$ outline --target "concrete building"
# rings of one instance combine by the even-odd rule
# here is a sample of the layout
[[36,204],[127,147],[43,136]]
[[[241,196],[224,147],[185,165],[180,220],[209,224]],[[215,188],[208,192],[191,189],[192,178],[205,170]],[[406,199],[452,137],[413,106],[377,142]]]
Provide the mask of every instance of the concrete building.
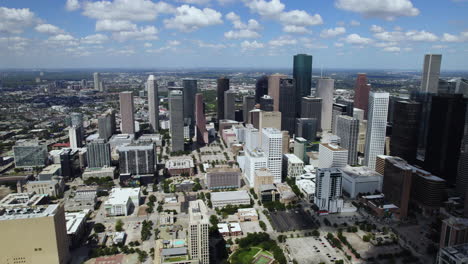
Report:
[[217,118],[218,122],[221,120],[226,119],[224,111],[225,107],[224,102],[224,93],[229,90],[229,79],[225,77],[224,77],[217,79]]
[[65,190],[65,183],[63,177],[59,176],[55,176],[49,180],[29,181],[25,184],[25,188],[29,193],[44,194],[57,198],[62,197]]
[[81,133],[81,127],[77,127],[73,126],[71,127],[69,127],[69,136],[70,148],[74,149],[81,148],[83,145],[83,141]]
[[274,99],[270,96],[266,94],[260,98],[260,110],[265,111],[274,111]]
[[325,211],[329,213],[340,213],[344,205],[342,197],[342,173],[340,169],[334,168],[321,168],[317,169],[316,178],[316,190],[314,200],[314,202],[318,207],[320,211]]
[[259,149],[255,149],[251,151],[246,151],[245,160],[245,167],[244,171],[246,183],[251,187],[255,186],[256,182],[255,175],[255,171],[259,169],[266,168],[267,168],[267,157],[266,157],[264,152]]
[[341,115],[337,117],[337,129],[336,134],[341,140],[340,144],[343,148],[348,150],[348,159],[347,164],[354,166],[358,164],[358,149],[359,127],[359,120],[355,118],[345,115]]
[[183,105],[183,95],[182,91],[174,90],[169,93],[169,98],[170,120],[171,146],[173,152],[178,151],[184,151],[184,129],[183,110],[184,106]]
[[369,168],[364,166],[358,167],[353,167],[348,165],[340,169],[343,171],[343,179],[342,177],[343,186],[343,190],[350,198],[354,199],[360,194],[373,193],[377,191],[380,192],[382,191],[383,179],[383,175],[380,174]]
[[301,106],[302,100],[301,102],[302,97],[309,96],[311,92],[312,76],[312,61],[313,59],[311,55],[303,54],[298,54],[294,56],[293,63],[293,77],[296,81],[295,94],[295,103],[297,107],[296,110],[296,117],[300,117]]
[[87,145],[87,150],[86,154],[89,168],[98,168],[106,166],[111,166],[111,154],[110,143],[107,142],[103,139],[96,139]]
[[318,168],[341,168],[346,166],[348,159],[348,150],[345,149],[339,146],[334,144],[323,143],[319,145],[319,163]]
[[342,105],[346,106],[346,112],[344,114],[348,116],[353,117],[354,113],[354,101],[349,99],[346,99],[341,97],[336,99],[336,103]]
[[100,77],[100,73],[96,72],[94,73],[93,74],[93,78],[94,90],[99,91],[101,91],[101,85],[100,87],[101,82]]
[[387,116],[389,97],[389,93],[381,93],[371,92],[369,98],[369,115],[366,134],[365,155],[364,165],[368,166],[370,168],[375,169],[376,156],[384,154],[385,146],[385,141],[387,120]]
[[406,218],[408,214],[409,203],[410,199],[412,180],[413,175],[412,174],[413,168],[400,158],[396,157],[386,157],[385,162],[384,177],[382,191],[385,196],[385,200],[393,204],[399,208],[399,215],[396,216],[400,219]]
[[201,93],[197,93],[195,97],[195,119],[196,129],[197,143],[201,145],[208,144],[209,142],[209,137],[208,132],[206,128],[206,121],[204,107],[203,95]]
[[48,166],[41,170],[37,176],[38,180],[43,181],[47,180],[51,180],[53,177],[62,176],[62,169],[60,164],[52,164]]
[[312,97],[304,97],[302,98],[301,107],[301,112],[300,117],[303,118],[313,118],[317,119],[318,131],[321,131],[322,107],[322,98]]
[[413,167],[413,174],[411,188],[411,202],[421,209],[424,215],[433,215],[439,212],[445,198],[446,186],[446,182],[445,180],[419,168]]
[[454,246],[468,243],[468,219],[451,217],[442,221],[441,233],[440,242],[439,246],[442,248]]
[[211,195],[211,201],[214,208],[218,208],[227,206],[228,205],[249,205],[250,203],[250,197],[247,191],[243,190],[238,191],[218,192],[212,192]]
[[309,141],[315,141],[317,136],[317,133],[319,126],[316,118],[297,118],[296,121],[296,136],[304,138]]
[[252,208],[241,208],[239,209],[238,210],[237,215],[239,219],[240,222],[245,222],[258,221],[259,217],[257,212],[256,209]]
[[[253,125],[256,128],[260,131],[264,128],[274,128],[280,130],[281,130],[282,118],[282,114],[281,112],[273,111],[259,111],[258,117],[259,123],[258,121],[258,126]],[[261,144],[263,135],[262,132],[259,136],[259,143],[261,147]]]
[[353,117],[357,119],[361,122],[365,120],[364,117],[364,110],[356,108],[354,108],[353,111]]
[[140,188],[113,188],[110,193],[108,199],[103,203],[106,214],[106,216],[125,216],[129,215],[134,208],[140,205]]
[[261,186],[266,185],[270,185],[274,184],[275,178],[273,174],[266,168],[261,168],[256,170],[255,170],[254,174],[255,180],[255,185],[253,185],[254,190],[258,193]]
[[147,78],[148,100],[148,106],[149,118],[150,128],[152,132],[157,132],[159,129],[159,107],[158,86],[157,81],[154,75],[149,75],[148,80]]
[[304,164],[304,162],[295,155],[293,154],[284,154],[283,157],[283,166],[282,164],[283,170],[283,176],[288,178],[292,178],[294,179],[298,177],[303,174]]
[[237,94],[236,91],[232,90],[229,90],[224,92],[224,119],[233,120],[235,120],[235,113],[236,109],[235,100]]
[[68,238],[70,246],[71,248],[79,246],[82,238],[85,232],[86,227],[86,223],[88,211],[82,211],[78,212],[66,212],[65,214],[67,233]]
[[184,176],[193,176],[194,174],[194,166],[193,159],[189,158],[178,158],[176,159],[171,159],[166,162],[165,166],[168,171],[169,175],[173,177]]
[[421,104],[417,102],[400,100],[394,102],[394,109],[391,140],[390,147],[391,155],[400,157],[412,164],[416,162],[417,151],[418,147],[419,127],[421,116]]
[[120,100],[120,104],[121,126],[121,132],[124,134],[134,134],[135,132],[134,104],[132,92],[122,92],[119,94]]
[[208,189],[218,189],[241,188],[241,171],[237,168],[219,167],[217,168],[211,168],[207,170],[206,177],[206,182]]
[[316,96],[322,99],[322,104],[321,129],[325,131],[331,131],[332,119],[333,102],[334,84],[334,79],[328,78],[321,78],[318,80],[317,87]]
[[460,244],[462,245],[453,246],[449,247],[441,248],[437,256],[436,264],[464,264],[468,263],[468,244]]
[[279,106],[279,112],[281,112],[281,130],[287,130],[291,135],[295,133],[296,104],[298,104],[290,98],[295,98],[295,90],[296,88],[295,79],[285,78],[280,79]]
[[156,156],[154,143],[150,142],[140,142],[138,143],[134,143],[123,146],[117,148],[119,155],[119,166],[120,174],[143,175],[149,174],[152,175],[155,173],[156,161]]
[[98,131],[99,137],[100,139],[109,140],[109,139],[115,132],[115,113],[111,110],[112,111],[107,111],[107,112],[98,117]]
[[209,220],[208,209],[205,204],[202,200],[198,200],[194,201],[189,201],[189,216],[188,239],[188,244],[189,254],[192,259],[197,259],[199,262],[199,264],[209,264]]
[[359,153],[365,154],[365,147],[367,131],[367,120],[364,120],[359,123],[359,134],[358,138],[357,149]]
[[113,179],[114,179],[115,174],[116,172],[116,168],[114,167],[95,167],[91,168],[86,168],[82,175],[82,179],[85,180],[91,178],[104,178],[109,177]]
[[66,264],[70,260],[69,247],[69,242],[67,236],[66,223],[63,205],[57,204],[33,207],[20,207],[8,209],[4,211],[0,214],[0,232],[2,235],[0,242],[0,262],[9,264],[18,263],[30,264],[43,263],[49,263]]
[[252,95],[247,95],[243,97],[243,122],[247,124],[248,123],[250,123],[249,118],[249,112],[255,108],[255,97]]
[[278,74],[273,74],[268,77],[268,94],[273,100],[273,110],[276,111],[281,111],[279,110],[280,96],[280,80],[288,77],[286,75]]
[[282,179],[281,173],[282,161],[282,134],[279,130],[272,128],[262,128],[262,148],[265,152],[265,156],[267,159],[267,167],[270,171],[275,177],[275,183],[280,183]]
[[14,159],[16,168],[26,168],[43,167],[47,164],[48,154],[46,145],[41,144],[37,141],[18,140],[13,147]]
[[306,154],[306,148],[307,140],[301,137],[296,137],[294,141],[294,155],[295,155],[305,163],[305,164],[308,163],[308,158]]
[[420,91],[422,92],[429,93],[437,94],[438,90],[440,71],[441,65],[442,55],[438,54],[426,54],[424,60]]
[[354,107],[358,109],[360,109],[364,111],[364,119],[367,119],[368,113],[369,98],[371,87],[370,83],[369,85],[368,83],[367,76],[365,73],[360,73],[357,77],[354,89],[355,94],[354,95]]

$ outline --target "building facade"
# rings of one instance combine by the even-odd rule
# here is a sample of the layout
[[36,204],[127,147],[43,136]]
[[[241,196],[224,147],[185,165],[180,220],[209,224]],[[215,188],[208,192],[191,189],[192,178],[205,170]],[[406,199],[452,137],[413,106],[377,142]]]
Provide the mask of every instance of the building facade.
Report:
[[267,159],[267,167],[270,171],[275,177],[275,183],[280,183],[282,180],[281,172],[282,168],[282,134],[280,130],[272,128],[262,128],[262,148],[264,152]]
[[171,144],[172,150],[173,152],[178,151],[184,151],[184,131],[183,108],[184,108],[183,101],[183,92],[178,90],[170,91],[169,98],[170,122]]
[[355,118],[346,115],[342,115],[337,117],[337,123],[336,127],[337,127],[336,135],[342,140],[340,145],[344,148],[348,150],[348,159],[347,163],[353,166],[358,164],[358,149],[359,127],[359,120]]
[[158,88],[157,81],[154,75],[150,75],[148,78],[147,82],[148,96],[148,105],[149,119],[150,127],[152,132],[157,132],[159,129],[159,105]]
[[318,206],[319,210],[324,211],[331,213],[340,213],[343,207],[342,190],[342,173],[339,169],[335,168],[321,168],[317,169],[316,178],[316,190],[314,199],[314,203]]
[[354,107],[360,109],[364,111],[364,119],[367,119],[368,111],[369,98],[371,87],[370,83],[369,85],[368,83],[367,76],[365,73],[360,73],[357,77],[354,89],[355,94],[354,97]]
[[229,90],[229,79],[225,77],[224,77],[217,79],[217,119],[219,123],[219,120],[225,119],[225,115],[224,110],[225,109],[224,102],[224,93]]
[[313,59],[311,55],[303,54],[298,54],[294,56],[293,63],[293,77],[296,81],[295,101],[296,107],[296,117],[300,117],[302,98],[311,95],[312,73],[312,61]]
[[390,145],[391,155],[400,157],[412,164],[414,164],[416,160],[418,146],[419,126],[421,115],[421,104],[417,102],[407,101],[394,101],[394,110],[392,130]]
[[385,147],[385,143],[387,120],[387,116],[389,97],[389,93],[379,93],[371,92],[369,98],[369,114],[367,126],[365,149],[365,156],[364,165],[365,165],[375,170],[376,156],[384,154]]
[[317,89],[316,96],[322,99],[321,122],[321,129],[325,131],[331,131],[332,119],[333,101],[334,83],[334,79],[328,78],[319,78],[317,85]]
[[107,166],[111,166],[111,152],[110,143],[107,142],[103,139],[96,139],[88,144],[87,146],[87,150],[86,154],[89,168],[97,168]]
[[132,92],[122,92],[119,94],[120,98],[120,104],[121,126],[121,132],[124,134],[134,134],[135,132],[134,104]]
[[423,71],[420,90],[422,92],[428,93],[432,93],[436,94],[438,91],[440,71],[441,65],[442,55],[438,54],[426,54],[424,58]]

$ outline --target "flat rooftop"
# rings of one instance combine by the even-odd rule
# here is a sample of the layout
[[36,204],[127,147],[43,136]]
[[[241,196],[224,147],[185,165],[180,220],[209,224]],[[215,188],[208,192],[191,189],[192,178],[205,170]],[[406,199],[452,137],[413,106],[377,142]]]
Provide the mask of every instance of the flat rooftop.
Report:
[[352,178],[357,179],[355,178],[366,177],[382,177],[382,175],[373,170],[368,167],[364,166],[353,167],[351,166],[347,165],[344,167],[340,169],[344,172],[343,173]]
[[58,210],[59,204],[51,204],[53,205],[34,207],[15,207],[6,209],[4,213],[0,217],[0,221],[11,220],[28,219],[46,217],[54,216]]
[[284,155],[288,160],[289,161],[292,163],[303,163],[301,164],[305,163],[294,154],[288,153],[290,154],[284,154]]
[[126,204],[129,198],[133,196],[138,196],[140,191],[140,188],[115,188],[113,189],[112,189],[108,200],[103,203],[106,204],[112,204],[110,205],[117,204]]
[[247,191],[243,190],[239,191],[221,192],[212,192],[211,195],[211,200],[213,201],[220,202],[224,201],[241,200],[246,200],[246,199],[250,200],[250,197]]
[[167,161],[165,165],[167,169],[178,169],[193,168],[194,166],[193,159],[189,158],[184,158],[186,159],[172,159],[168,161]]
[[338,145],[329,143],[322,143],[321,146],[325,147],[330,150],[333,151],[347,151],[347,150],[343,148]]

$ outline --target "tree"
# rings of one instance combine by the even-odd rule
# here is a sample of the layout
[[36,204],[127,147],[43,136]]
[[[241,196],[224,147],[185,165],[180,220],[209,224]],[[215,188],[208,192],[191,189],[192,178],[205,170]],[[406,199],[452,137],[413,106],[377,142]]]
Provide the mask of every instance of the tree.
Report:
[[119,219],[119,221],[118,219],[115,225],[115,229],[117,232],[121,232],[125,229],[123,229],[123,224],[122,220]]
[[259,224],[263,231],[266,231],[267,228],[265,222],[261,221],[259,221]]
[[96,223],[93,228],[95,233],[101,233],[105,231],[105,226],[101,223]]
[[154,203],[154,201],[155,203],[157,199],[156,198],[154,195],[150,195],[148,198],[150,202]]

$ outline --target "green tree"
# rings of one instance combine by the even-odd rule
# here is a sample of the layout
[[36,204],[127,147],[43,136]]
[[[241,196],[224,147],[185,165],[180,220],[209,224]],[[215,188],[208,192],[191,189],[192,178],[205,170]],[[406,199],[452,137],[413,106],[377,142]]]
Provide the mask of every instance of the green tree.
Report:
[[95,233],[101,233],[105,231],[105,226],[101,223],[96,223],[93,228]]
[[117,221],[115,225],[115,230],[118,232],[122,232],[124,230],[123,227],[123,223],[121,219],[117,220]]

